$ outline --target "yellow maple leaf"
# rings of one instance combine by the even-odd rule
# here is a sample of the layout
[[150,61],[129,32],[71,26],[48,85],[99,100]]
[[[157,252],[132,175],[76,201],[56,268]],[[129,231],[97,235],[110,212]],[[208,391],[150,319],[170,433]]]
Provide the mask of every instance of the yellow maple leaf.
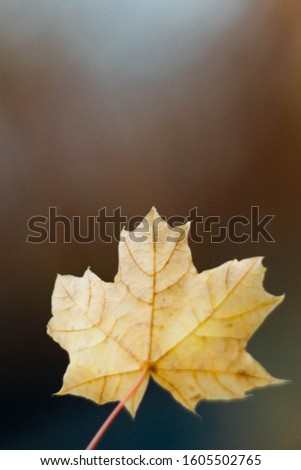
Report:
[[104,282],[88,269],[82,278],[66,275],[57,277],[52,299],[53,316],[48,325],[48,333],[69,353],[70,363],[65,374],[63,386],[59,394],[71,393],[89,398],[100,404],[112,401],[122,400],[144,372],[141,381],[126,403],[128,410],[134,416],[145,392],[150,376],[168,391],[183,405],[192,411],[201,399],[213,400],[242,398],[249,389],[282,382],[270,375],[245,349],[248,340],[275,306],[281,302],[284,296],[275,296],[266,292],[262,284],[265,270],[261,257],[229,261],[214,269],[198,273],[192,262],[188,241],[189,224],[174,228],[169,227],[153,208],[133,233],[122,230],[122,239],[119,246],[119,269],[113,283]]

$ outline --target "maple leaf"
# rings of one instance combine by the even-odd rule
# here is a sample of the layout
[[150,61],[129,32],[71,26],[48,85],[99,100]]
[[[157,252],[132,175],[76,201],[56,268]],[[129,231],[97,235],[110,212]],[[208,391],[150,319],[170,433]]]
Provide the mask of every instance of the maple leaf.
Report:
[[60,394],[71,393],[89,398],[100,404],[122,400],[144,372],[143,378],[126,403],[128,410],[134,415],[146,390],[150,376],[171,393],[173,397],[192,411],[201,399],[213,400],[220,399],[226,400],[244,397],[246,392],[251,389],[281,382],[269,374],[245,349],[249,338],[283,297],[268,294],[262,286],[265,269],[261,257],[229,261],[214,269],[198,273],[192,262],[188,241],[189,223],[172,229],[160,216],[154,207],[133,232],[121,231],[122,240],[119,245],[119,268],[113,283],[103,281],[88,269],[82,278],[66,275],[57,277],[52,298],[53,317],[48,324],[48,333],[69,353],[70,359]]

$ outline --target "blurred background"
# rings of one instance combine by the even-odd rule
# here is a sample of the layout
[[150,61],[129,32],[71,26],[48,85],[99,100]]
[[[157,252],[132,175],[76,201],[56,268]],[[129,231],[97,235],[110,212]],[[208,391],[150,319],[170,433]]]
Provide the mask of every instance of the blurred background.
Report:
[[251,340],[248,349],[273,375],[292,380],[288,385],[255,391],[254,396],[242,401],[200,403],[197,409],[199,416],[187,412],[157,385],[151,384],[134,422],[124,411],[102,441],[101,448],[109,449],[301,449],[301,382],[300,247],[301,57],[301,3],[284,0],[106,0],[27,1],[2,0],[0,4],[0,74],[1,242],[2,258],[1,281],[1,401],[1,447],[5,449],[80,449],[85,447],[114,405],[99,406],[82,398],[51,396],[59,389],[68,360],[66,353],[46,335],[46,324],[50,317],[50,298],[57,273],[82,275],[88,264],[103,280],[112,281],[117,269],[117,243],[64,244],[60,236],[57,243],[28,244],[27,220],[34,215],[47,215],[49,206],[56,206],[62,215],[87,217],[106,205],[109,213],[119,205],[126,216],[145,215],[153,204],[164,215],[187,215],[190,208],[197,206],[200,215],[220,215],[223,221],[236,214],[249,216],[251,205],[259,205],[261,214],[276,214],[268,229],[277,242],[203,244],[190,243],[197,270],[210,269],[230,259],[264,254],[268,272],[264,286],[274,294],[286,293],[286,300],[266,321]]

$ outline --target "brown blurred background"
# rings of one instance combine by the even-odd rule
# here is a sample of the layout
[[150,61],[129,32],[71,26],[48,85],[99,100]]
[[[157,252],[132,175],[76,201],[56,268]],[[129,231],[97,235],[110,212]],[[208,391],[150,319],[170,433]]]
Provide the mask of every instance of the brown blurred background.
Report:
[[113,407],[109,404],[102,407],[76,397],[50,397],[59,388],[67,362],[67,354],[45,334],[46,324],[50,316],[50,299],[56,273],[81,275],[88,265],[104,280],[112,280],[117,270],[117,243],[65,244],[61,240],[56,244],[26,244],[27,220],[35,214],[47,215],[49,206],[57,206],[59,212],[70,217],[96,215],[99,208],[106,206],[109,212],[120,205],[124,215],[145,214],[153,204],[164,215],[186,214],[196,205],[201,215],[220,215],[224,221],[234,214],[249,216],[251,205],[258,205],[262,214],[276,214],[269,228],[277,243],[253,243],[191,244],[195,264],[199,270],[211,268],[229,259],[264,255],[268,272],[265,285],[274,294],[286,293],[286,300],[267,320],[251,341],[248,349],[274,375],[292,380],[289,385],[256,391],[251,399],[227,403],[201,403],[198,408],[201,419],[185,411],[157,386],[151,385],[134,423],[125,412],[103,440],[102,448],[230,449],[301,448],[300,363],[301,354],[300,275],[300,240],[301,60],[301,4],[284,0],[164,0],[15,1],[3,0],[0,4],[0,44],[1,246],[2,251],[1,288],[1,448],[33,449],[83,448]]

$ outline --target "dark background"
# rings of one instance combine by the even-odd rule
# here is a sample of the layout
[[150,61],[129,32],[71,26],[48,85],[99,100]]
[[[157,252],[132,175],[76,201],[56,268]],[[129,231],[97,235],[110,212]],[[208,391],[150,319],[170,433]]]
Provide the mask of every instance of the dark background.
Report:
[[117,269],[117,243],[63,244],[61,236],[57,244],[28,244],[27,219],[36,214],[47,215],[49,206],[57,206],[60,213],[70,217],[96,215],[99,208],[106,206],[109,212],[120,205],[125,216],[145,215],[153,204],[164,215],[187,215],[190,208],[197,206],[201,215],[220,215],[223,221],[236,214],[249,216],[251,205],[258,205],[262,214],[276,214],[269,228],[277,243],[221,243],[191,244],[195,264],[199,270],[211,268],[229,259],[263,255],[268,269],[265,286],[273,294],[287,293],[285,301],[266,321],[250,342],[249,350],[273,375],[292,380],[288,385],[255,391],[253,397],[228,403],[203,402],[196,408],[201,418],[188,412],[156,385],[150,385],[134,422],[124,411],[102,441],[102,448],[109,449],[256,449],[301,449],[300,288],[300,239],[301,49],[301,4],[285,0],[201,0],[25,1],[2,0],[0,6],[1,251],[1,448],[14,449],[78,449],[84,447],[113,408],[113,404],[98,406],[84,399],[70,396],[51,397],[59,389],[67,363],[67,354],[46,335],[46,324],[50,317],[50,300],[56,273],[82,275],[88,264],[103,280],[112,281]]

